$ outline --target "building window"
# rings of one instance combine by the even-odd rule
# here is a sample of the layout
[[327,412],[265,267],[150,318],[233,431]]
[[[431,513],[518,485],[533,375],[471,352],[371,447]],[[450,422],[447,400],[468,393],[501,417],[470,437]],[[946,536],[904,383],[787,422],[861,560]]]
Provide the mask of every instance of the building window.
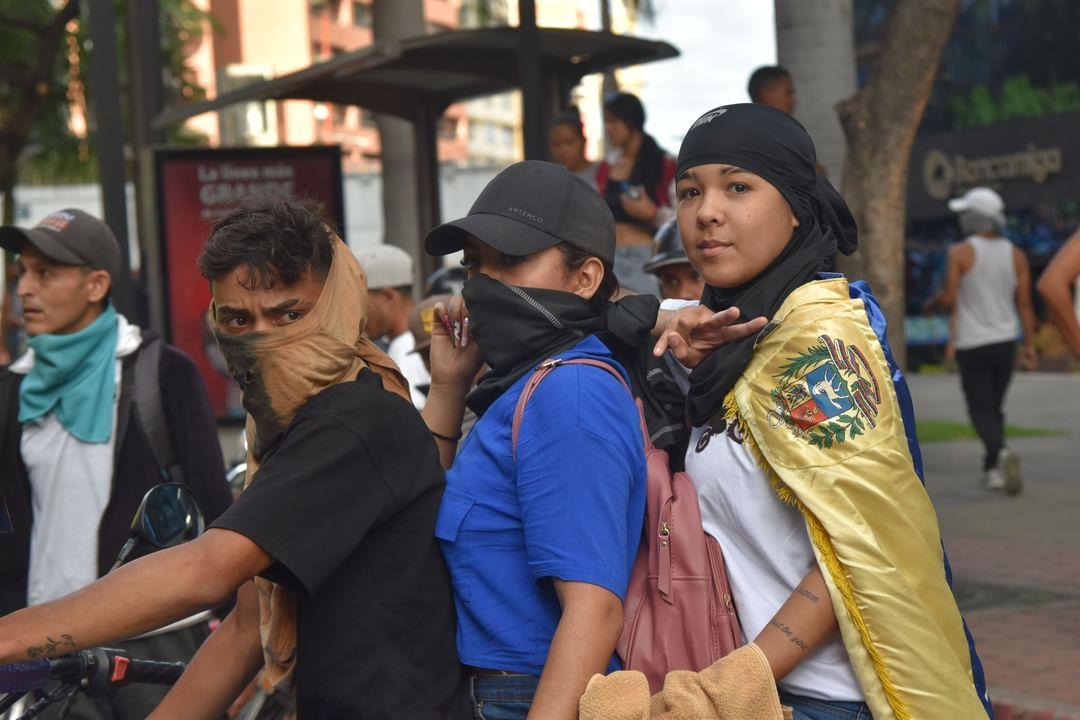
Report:
[[376,123],[374,113],[370,110],[366,108],[360,108],[360,126],[366,128],[375,127]]
[[357,27],[371,28],[373,24],[373,13],[372,6],[366,3],[353,1],[352,6],[352,17],[353,25]]

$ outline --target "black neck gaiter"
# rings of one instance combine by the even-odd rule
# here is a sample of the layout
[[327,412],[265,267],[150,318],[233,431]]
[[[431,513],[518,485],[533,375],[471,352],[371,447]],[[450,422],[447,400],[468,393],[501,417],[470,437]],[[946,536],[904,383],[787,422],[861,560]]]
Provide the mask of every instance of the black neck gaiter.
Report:
[[463,289],[463,297],[470,316],[470,333],[479,346],[482,357],[490,369],[466,399],[468,407],[480,415],[519,378],[544,360],[573,346],[604,328],[604,318],[589,301],[569,292],[513,286],[481,274],[467,281]]

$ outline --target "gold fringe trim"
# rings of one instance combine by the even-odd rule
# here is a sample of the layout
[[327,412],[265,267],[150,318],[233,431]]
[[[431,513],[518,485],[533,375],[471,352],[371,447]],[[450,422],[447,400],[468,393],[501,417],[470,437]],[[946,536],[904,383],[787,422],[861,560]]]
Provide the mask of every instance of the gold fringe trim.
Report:
[[891,678],[884,660],[870,636],[869,629],[855,599],[849,578],[833,547],[831,539],[816,516],[805,507],[794,492],[786,485],[768,463],[740,413],[733,390],[725,398],[723,406],[723,416],[728,423],[736,423],[744,439],[744,445],[767,478],[781,501],[798,509],[806,521],[810,538],[820,554],[838,591],[842,596],[846,612],[858,631],[868,653],[884,692],[897,720],[911,720],[911,715]]

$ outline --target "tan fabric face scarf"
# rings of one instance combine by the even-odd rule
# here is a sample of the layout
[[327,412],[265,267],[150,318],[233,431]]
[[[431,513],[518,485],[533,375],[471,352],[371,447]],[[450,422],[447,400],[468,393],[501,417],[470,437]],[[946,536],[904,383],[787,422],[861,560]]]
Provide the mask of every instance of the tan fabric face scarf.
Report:
[[[393,361],[362,334],[367,318],[367,290],[362,268],[340,238],[334,235],[332,264],[319,298],[311,312],[292,324],[270,331],[237,336],[218,332],[214,333],[231,372],[243,391],[243,404],[248,413],[246,430],[248,445],[246,488],[252,481],[267,450],[273,446],[300,408],[319,392],[333,385],[353,381],[365,366],[380,375],[384,388],[410,402],[408,385]],[[296,660],[296,600],[291,590],[261,578],[254,579],[259,592],[261,636],[268,682],[276,687],[291,690]],[[217,318],[213,303],[210,312]]]

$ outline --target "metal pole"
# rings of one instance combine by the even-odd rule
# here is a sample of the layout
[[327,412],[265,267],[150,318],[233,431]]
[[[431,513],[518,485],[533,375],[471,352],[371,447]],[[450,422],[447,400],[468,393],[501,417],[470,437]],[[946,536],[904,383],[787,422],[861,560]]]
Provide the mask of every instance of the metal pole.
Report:
[[437,122],[441,113],[431,106],[421,105],[417,110],[413,120],[415,163],[414,179],[416,183],[418,242],[414,257],[416,286],[422,291],[424,280],[439,266],[440,260],[429,255],[423,250],[423,240],[431,229],[439,224],[441,215],[440,176],[437,147]]
[[547,123],[544,80],[534,0],[519,0],[519,49],[518,56],[519,74],[523,97],[523,134],[525,155],[526,159],[544,159],[546,155],[546,144],[545,139]]
[[118,311],[127,314],[133,309],[130,275],[130,250],[126,208],[123,124],[118,76],[115,9],[112,0],[88,0],[87,5],[89,13],[89,32],[91,43],[89,69],[90,88],[89,99],[94,119],[94,127],[105,223],[110,227],[120,243],[122,263],[120,277],[112,278],[112,297]]
[[153,216],[154,189],[152,168],[146,165],[153,162],[150,147],[166,143],[165,130],[152,128],[152,122],[164,109],[163,69],[160,42],[160,0],[127,0],[126,4],[133,156],[135,161],[134,183],[135,189],[137,238],[140,249],[140,270],[138,283],[133,283],[133,296],[146,301],[135,303],[135,320],[139,325],[152,327],[163,333],[164,324],[157,295],[162,287],[160,259],[162,251]]
[[[601,20],[601,28],[603,32],[612,33],[612,21],[610,4],[611,0],[600,0]],[[603,73],[602,91],[603,98],[617,91],[618,87],[615,75],[614,70],[608,70]]]

